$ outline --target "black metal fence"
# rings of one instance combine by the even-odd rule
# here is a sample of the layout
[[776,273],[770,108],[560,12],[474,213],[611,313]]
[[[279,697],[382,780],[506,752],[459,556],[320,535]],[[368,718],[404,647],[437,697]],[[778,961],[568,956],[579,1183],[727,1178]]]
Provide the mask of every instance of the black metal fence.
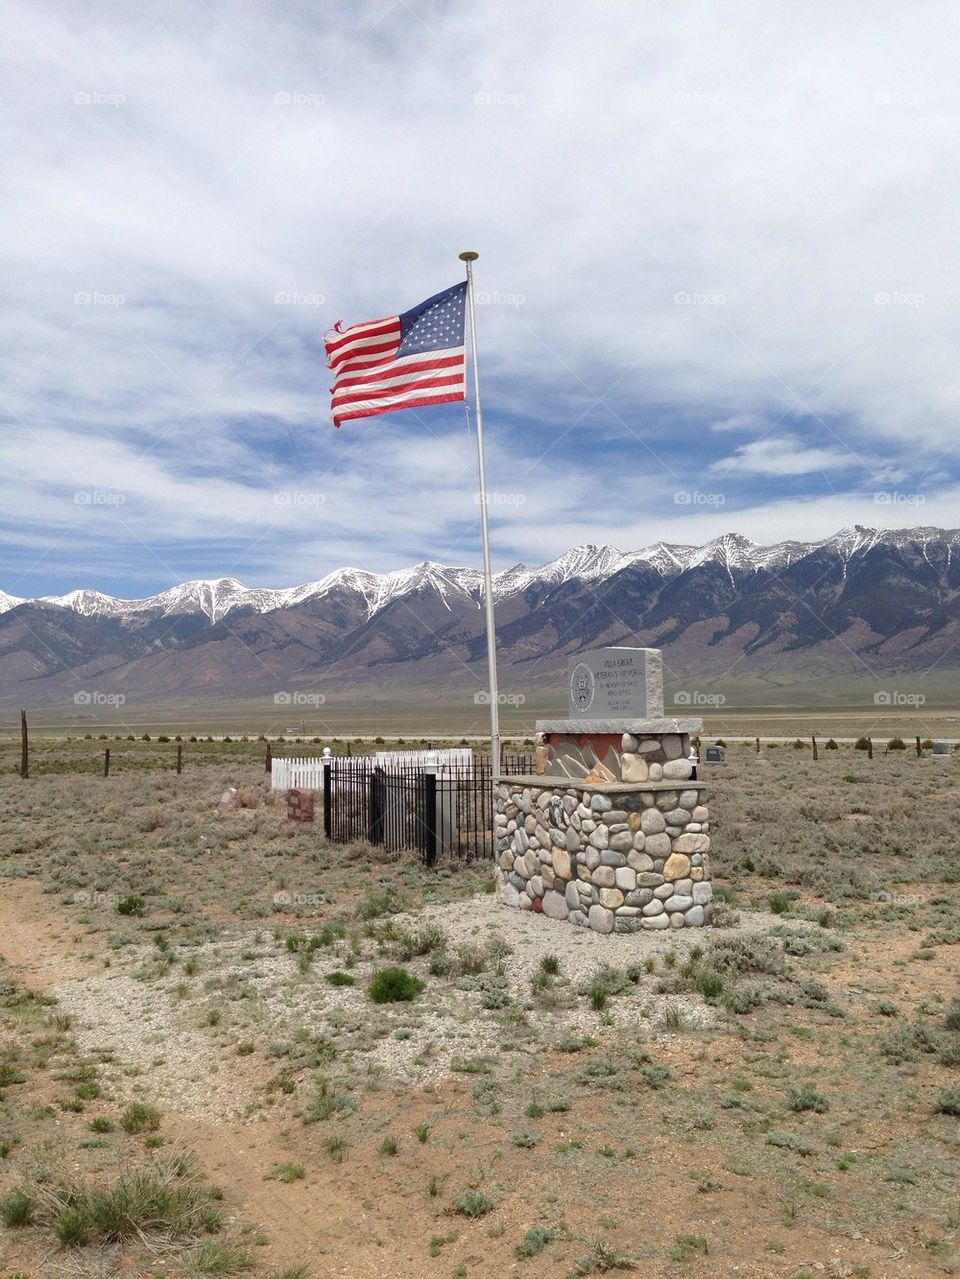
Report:
[[[342,844],[364,839],[389,851],[417,850],[427,865],[434,865],[443,856],[460,862],[494,857],[493,815],[494,811],[493,774],[489,759],[477,758],[471,767],[441,767],[434,771],[401,763],[383,767],[362,758],[335,758],[324,771],[324,829],[328,838]],[[509,772],[530,771],[526,756],[513,758]]]

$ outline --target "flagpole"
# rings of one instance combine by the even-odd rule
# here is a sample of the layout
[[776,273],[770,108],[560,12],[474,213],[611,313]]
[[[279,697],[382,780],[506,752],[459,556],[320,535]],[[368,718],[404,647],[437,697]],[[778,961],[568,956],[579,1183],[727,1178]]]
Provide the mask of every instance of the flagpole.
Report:
[[482,417],[477,352],[477,336],[472,265],[479,255],[474,251],[464,251],[458,256],[466,265],[467,295],[471,337],[478,461],[483,563],[484,598],[485,602],[490,710],[491,760],[494,776],[500,771],[501,761],[499,723],[499,702],[492,572],[490,554]]

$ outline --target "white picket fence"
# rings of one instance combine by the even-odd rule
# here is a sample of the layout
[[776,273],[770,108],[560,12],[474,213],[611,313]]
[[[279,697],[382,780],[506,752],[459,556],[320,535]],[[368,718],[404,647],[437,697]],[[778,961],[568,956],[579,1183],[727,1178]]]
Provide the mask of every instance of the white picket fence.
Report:
[[276,790],[286,790],[294,788],[318,791],[323,790],[323,760],[319,758],[279,758],[273,757],[271,767],[271,789]]
[[473,752],[471,748],[445,748],[432,751],[392,751],[375,753],[371,758],[374,764],[382,766],[399,765],[410,768],[424,768],[435,763],[441,769],[453,767],[459,770],[471,769],[473,765]]
[[[449,748],[432,751],[403,751],[381,752],[369,757],[373,764],[382,766],[401,765],[407,768],[420,769],[435,767],[440,776],[452,769],[467,775],[473,768],[473,751],[469,748]],[[322,791],[324,759],[320,758],[283,758],[273,757],[271,772],[271,789],[284,791],[293,788]],[[364,757],[354,757],[359,760]]]

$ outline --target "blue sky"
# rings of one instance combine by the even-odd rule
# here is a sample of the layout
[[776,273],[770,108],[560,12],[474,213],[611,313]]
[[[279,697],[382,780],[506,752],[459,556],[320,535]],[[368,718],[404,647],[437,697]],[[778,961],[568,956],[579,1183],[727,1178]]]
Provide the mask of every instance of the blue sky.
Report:
[[478,321],[496,567],[544,561],[585,540],[635,549],[660,539],[698,543],[732,529],[761,541],[821,538],[852,522],[884,527],[959,523],[960,296],[955,225],[958,104],[953,63],[960,13],[938,2],[899,11],[869,3],[551,4],[549,11],[506,3],[207,4],[176,1],[158,6],[11,3],[0,18],[6,103],[2,118],[5,286],[0,366],[0,589],[26,597],[87,585],[127,597],[149,594],[191,577],[235,576],[251,584],[291,585],[347,564],[383,571],[425,559],[479,563],[474,446],[459,405],[331,427],[322,334],[336,320],[353,323],[406,309],[460,278],[459,250],[477,248]]

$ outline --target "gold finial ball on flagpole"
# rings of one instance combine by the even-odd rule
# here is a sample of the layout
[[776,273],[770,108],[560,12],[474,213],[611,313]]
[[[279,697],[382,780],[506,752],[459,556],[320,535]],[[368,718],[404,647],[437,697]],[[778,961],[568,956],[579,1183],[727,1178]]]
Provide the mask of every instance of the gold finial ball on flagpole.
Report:
[[464,251],[459,254],[459,260],[466,262],[471,262],[478,259],[479,255],[476,251]]

